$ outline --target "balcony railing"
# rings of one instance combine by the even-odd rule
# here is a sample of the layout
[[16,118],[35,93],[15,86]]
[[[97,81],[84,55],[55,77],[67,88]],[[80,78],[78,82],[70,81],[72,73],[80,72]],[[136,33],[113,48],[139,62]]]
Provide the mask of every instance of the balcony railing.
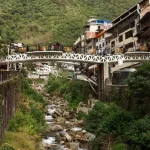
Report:
[[11,79],[20,75],[20,72],[18,71],[12,71],[0,70],[0,83],[6,81],[10,80]]

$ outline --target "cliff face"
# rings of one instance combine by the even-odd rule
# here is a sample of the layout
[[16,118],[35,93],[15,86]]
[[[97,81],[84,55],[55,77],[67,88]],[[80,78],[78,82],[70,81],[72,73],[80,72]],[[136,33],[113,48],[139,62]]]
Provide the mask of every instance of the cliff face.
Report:
[[0,22],[1,42],[22,41],[28,43],[37,43],[58,41],[67,44],[72,44],[78,36],[82,31],[82,27],[87,20],[91,16],[95,16],[99,19],[108,19],[112,20],[138,2],[140,0],[80,0],[31,0],[33,1],[27,0],[10,0],[4,1],[0,0]]

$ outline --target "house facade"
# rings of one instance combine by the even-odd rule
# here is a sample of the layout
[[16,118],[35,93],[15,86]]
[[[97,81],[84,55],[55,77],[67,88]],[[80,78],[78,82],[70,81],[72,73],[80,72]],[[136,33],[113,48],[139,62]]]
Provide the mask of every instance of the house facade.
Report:
[[131,52],[136,51],[137,43],[137,37],[133,36],[137,34],[137,28],[136,24],[138,23],[140,18],[139,19],[138,5],[136,5],[134,6],[120,16],[113,21],[112,22],[113,26],[105,32],[111,34],[110,43],[110,49],[112,54],[116,53],[120,53]]
[[147,52],[145,51],[150,52],[150,0],[144,0],[140,2],[139,5],[140,19],[137,25],[137,34],[136,36],[138,37],[139,49],[140,51]]
[[96,47],[97,45],[98,47],[97,41],[98,43],[97,39],[98,37],[97,35],[102,32],[106,30],[112,26],[111,21],[107,20],[100,20],[92,18],[93,19],[89,19],[88,22],[84,25],[83,29],[84,31],[74,44],[75,50],[75,52],[89,54],[93,54],[93,55],[97,54]]

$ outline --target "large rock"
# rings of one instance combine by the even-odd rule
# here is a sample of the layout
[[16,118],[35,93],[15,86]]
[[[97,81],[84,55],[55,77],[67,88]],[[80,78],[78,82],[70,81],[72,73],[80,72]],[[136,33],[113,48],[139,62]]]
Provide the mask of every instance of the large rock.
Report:
[[66,144],[66,147],[70,149],[71,150],[78,150],[79,148],[79,143],[77,142],[70,142]]
[[63,131],[63,127],[60,125],[56,125],[52,126],[51,130],[56,132],[57,131]]
[[67,122],[66,121],[65,118],[61,117],[57,117],[56,120],[56,122],[63,123]]
[[67,118],[65,119],[70,119],[70,117],[69,112],[65,111],[63,114],[63,117]]
[[66,141],[71,142],[72,140],[72,138],[67,132],[63,131],[59,133],[61,137],[65,137]]

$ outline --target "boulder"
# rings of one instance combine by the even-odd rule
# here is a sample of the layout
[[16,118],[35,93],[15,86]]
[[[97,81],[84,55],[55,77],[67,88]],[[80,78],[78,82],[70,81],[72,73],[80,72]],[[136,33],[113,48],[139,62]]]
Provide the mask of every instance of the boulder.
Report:
[[58,131],[63,131],[63,127],[60,125],[55,125],[50,129],[55,132]]
[[66,121],[65,118],[61,117],[57,117],[56,120],[56,122],[63,123],[67,122]]
[[71,142],[72,140],[72,138],[67,132],[63,131],[59,133],[61,137],[65,137],[66,141]]
[[70,142],[66,144],[67,148],[69,148],[71,150],[78,150],[79,148],[79,143],[77,142]]
[[64,117],[67,119],[71,118],[70,117],[69,112],[65,111],[63,114],[63,118]]

